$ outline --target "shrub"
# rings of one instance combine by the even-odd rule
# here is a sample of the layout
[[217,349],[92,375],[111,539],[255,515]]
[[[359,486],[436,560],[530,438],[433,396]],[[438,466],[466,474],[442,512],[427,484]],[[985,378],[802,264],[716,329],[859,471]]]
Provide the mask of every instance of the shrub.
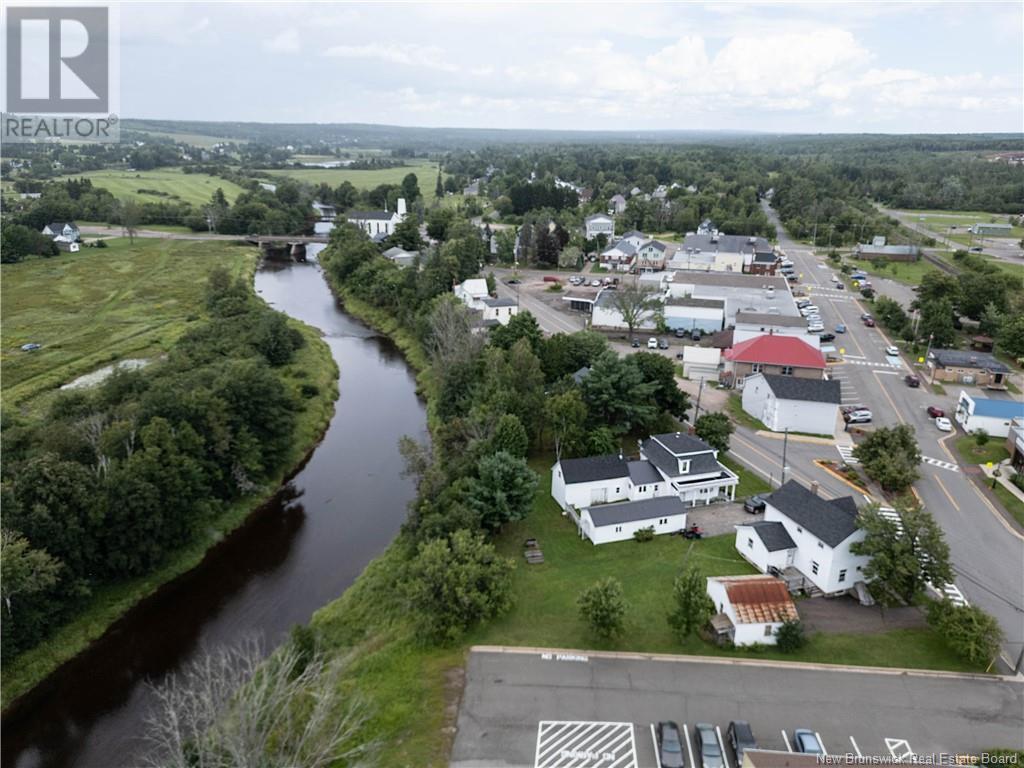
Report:
[[634,540],[640,543],[652,541],[655,536],[655,530],[653,526],[642,528],[634,532]]
[[320,392],[319,388],[316,384],[303,383],[300,388],[301,395],[307,399],[315,398]]
[[806,644],[806,638],[802,623],[798,620],[790,620],[784,621],[776,631],[776,644],[779,650],[784,653],[794,653]]
[[972,433],[974,438],[975,443],[979,448],[985,446],[989,441],[990,437],[987,431],[982,428],[978,428]]
[[969,605],[958,606],[947,600],[931,601],[927,609],[927,619],[930,626],[943,636],[956,653],[968,661],[979,666],[990,664],[998,655],[1003,633],[995,619],[977,606]]

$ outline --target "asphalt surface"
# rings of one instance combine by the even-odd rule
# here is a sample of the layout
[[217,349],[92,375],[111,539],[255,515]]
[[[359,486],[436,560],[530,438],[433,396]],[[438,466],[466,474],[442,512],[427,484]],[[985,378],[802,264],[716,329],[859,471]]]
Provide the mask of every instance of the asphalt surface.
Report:
[[[453,768],[503,767],[552,768],[556,765],[584,768],[616,765],[649,768],[656,766],[652,724],[673,719],[687,734],[694,755],[693,725],[702,721],[717,726],[723,738],[730,720],[748,720],[760,748],[789,750],[794,728],[815,730],[828,753],[891,757],[945,753],[974,753],[997,746],[1024,748],[1024,684],[1017,680],[858,671],[664,657],[658,659],[598,657],[584,652],[498,651],[476,649],[470,654],[451,762]],[[734,754],[726,747],[727,768],[737,768]]]
[[[967,249],[968,246],[950,239],[944,235],[942,226],[932,219],[921,220],[919,215],[878,206],[882,212],[900,222],[903,226],[928,237],[933,237],[940,245],[953,250]],[[973,240],[974,246],[982,248],[982,253],[1004,260],[1024,264],[1024,250],[1019,246],[1019,241],[1012,238],[998,238],[987,236],[976,236]]]

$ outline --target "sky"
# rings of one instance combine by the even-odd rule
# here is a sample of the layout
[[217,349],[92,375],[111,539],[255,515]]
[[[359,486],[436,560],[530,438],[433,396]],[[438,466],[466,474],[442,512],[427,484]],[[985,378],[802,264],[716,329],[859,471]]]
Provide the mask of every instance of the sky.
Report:
[[632,3],[622,0],[614,3],[124,3],[120,11],[121,114],[134,118],[284,122],[361,122],[416,126],[629,130],[659,129],[697,130],[720,129],[778,132],[1024,132],[1024,3],[691,3]]

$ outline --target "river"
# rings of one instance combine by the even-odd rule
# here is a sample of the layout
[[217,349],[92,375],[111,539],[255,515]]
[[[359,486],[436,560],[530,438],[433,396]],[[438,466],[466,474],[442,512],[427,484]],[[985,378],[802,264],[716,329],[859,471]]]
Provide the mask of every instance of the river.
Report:
[[396,346],[344,312],[335,301],[316,263],[263,265],[254,279],[258,293],[276,308],[322,330],[340,369],[337,409],[324,438],[303,468],[249,521],[210,552],[202,564],[129,612],[99,641],[55,673],[3,720],[2,768],[58,767],[109,768],[139,764],[144,718],[154,700],[148,684],[176,672],[205,649],[255,635],[262,636],[268,649],[279,642],[294,623],[306,623],[315,610],[339,596],[396,535],[415,491],[411,481],[402,477],[398,440],[405,433],[422,439],[426,436],[425,410],[416,394],[414,377]]

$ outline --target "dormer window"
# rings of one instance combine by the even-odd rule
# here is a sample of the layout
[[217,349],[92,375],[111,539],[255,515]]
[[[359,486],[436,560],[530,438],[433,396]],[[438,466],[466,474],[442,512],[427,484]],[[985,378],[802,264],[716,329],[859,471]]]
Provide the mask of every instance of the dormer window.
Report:
[[679,470],[679,474],[688,474],[690,470],[690,459],[679,459],[678,462]]

